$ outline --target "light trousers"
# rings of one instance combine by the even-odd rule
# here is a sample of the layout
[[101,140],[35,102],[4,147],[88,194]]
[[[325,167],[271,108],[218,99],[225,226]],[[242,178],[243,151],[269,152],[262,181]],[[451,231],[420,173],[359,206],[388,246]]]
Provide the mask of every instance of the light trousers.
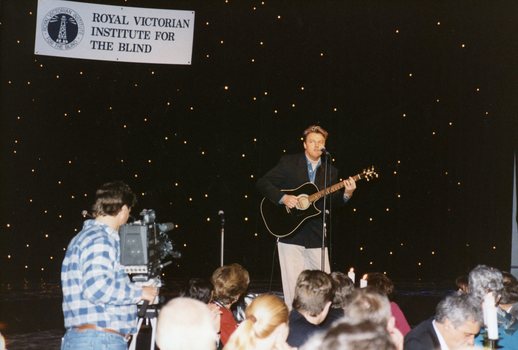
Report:
[[[280,265],[283,290],[284,300],[290,310],[292,309],[292,304],[294,297],[297,278],[302,271],[307,270],[321,270],[322,266],[321,259],[321,248],[306,248],[303,246],[278,242],[278,250]],[[325,273],[330,273],[329,257],[327,248],[325,248],[324,269]]]

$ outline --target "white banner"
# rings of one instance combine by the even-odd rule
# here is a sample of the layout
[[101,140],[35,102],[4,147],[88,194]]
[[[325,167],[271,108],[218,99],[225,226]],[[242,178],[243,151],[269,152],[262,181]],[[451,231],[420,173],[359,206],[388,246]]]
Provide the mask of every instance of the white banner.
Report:
[[194,11],[169,10],[114,6],[56,0],[38,0],[38,7],[35,46],[35,54],[42,55],[98,60],[171,64],[191,64],[194,26]]

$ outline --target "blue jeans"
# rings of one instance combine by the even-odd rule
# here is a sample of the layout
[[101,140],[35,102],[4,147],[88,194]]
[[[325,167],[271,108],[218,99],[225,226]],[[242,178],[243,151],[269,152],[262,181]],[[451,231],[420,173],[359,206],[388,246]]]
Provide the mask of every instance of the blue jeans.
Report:
[[79,331],[74,329],[68,329],[66,332],[61,345],[61,350],[128,350],[128,345],[125,339],[119,335],[96,330],[83,330]]

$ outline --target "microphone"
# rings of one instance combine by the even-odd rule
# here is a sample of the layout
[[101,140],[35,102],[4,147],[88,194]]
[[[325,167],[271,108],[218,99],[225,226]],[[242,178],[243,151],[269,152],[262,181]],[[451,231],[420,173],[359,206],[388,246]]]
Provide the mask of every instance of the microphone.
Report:
[[223,210],[219,210],[218,213],[218,214],[220,217],[222,225],[225,221],[224,215],[224,211]]
[[168,223],[162,223],[157,225],[160,232],[166,233],[167,232],[172,231],[175,227],[174,223],[170,222]]
[[323,155],[330,156],[332,155],[327,151],[328,150],[324,147],[322,147],[320,151],[321,151]]

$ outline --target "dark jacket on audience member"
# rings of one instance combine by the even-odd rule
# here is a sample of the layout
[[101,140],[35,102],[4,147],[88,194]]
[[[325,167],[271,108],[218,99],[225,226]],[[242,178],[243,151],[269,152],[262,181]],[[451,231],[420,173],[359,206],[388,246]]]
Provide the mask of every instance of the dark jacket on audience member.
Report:
[[289,317],[289,334],[287,340],[288,344],[293,347],[301,347],[314,333],[320,331],[325,329],[319,325],[315,325],[307,321],[303,315],[296,310],[291,310]]
[[333,308],[331,307],[327,316],[323,323],[318,326],[327,329],[331,327],[333,323],[344,316],[344,310],[341,308]]
[[427,320],[422,322],[414,328],[405,336],[404,341],[404,350],[439,350],[441,349],[439,340],[432,324],[433,318]]

